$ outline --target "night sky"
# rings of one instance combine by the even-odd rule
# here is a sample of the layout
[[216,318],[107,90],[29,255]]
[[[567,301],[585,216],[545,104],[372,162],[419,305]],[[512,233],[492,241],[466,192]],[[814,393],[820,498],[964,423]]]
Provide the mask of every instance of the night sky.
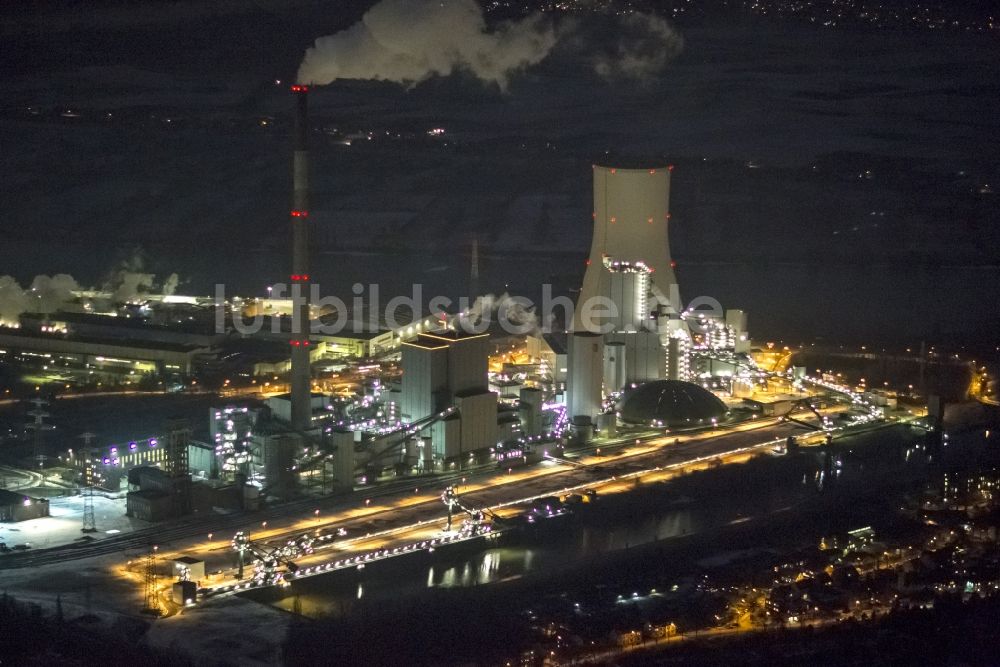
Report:
[[[461,289],[468,274],[467,241],[477,235],[483,247],[484,288],[534,294],[545,280],[566,291],[578,286],[590,236],[590,163],[609,154],[660,156],[674,165],[671,242],[685,299],[705,294],[750,312],[752,331],[769,336],[911,339],[955,335],[985,339],[1000,292],[1000,207],[993,191],[1000,186],[1000,65],[995,32],[855,23],[832,25],[774,11],[767,16],[695,2],[695,8],[671,21],[684,46],[661,70],[634,77],[602,75],[598,62],[616,55],[636,28],[602,12],[547,13],[540,20],[560,38],[542,61],[510,76],[505,92],[464,70],[410,87],[389,82],[336,81],[313,95],[315,273],[331,291],[346,291],[352,282],[380,282],[398,292],[416,280],[438,290]],[[354,25],[372,2],[53,2],[41,9],[1,8],[4,49],[0,61],[1,228],[0,271],[28,284],[36,274],[70,273],[83,285],[98,285],[118,262],[136,256],[158,277],[179,273],[182,292],[207,293],[217,281],[252,294],[287,273],[288,84],[312,41]],[[501,17],[524,21],[537,3],[511,3],[486,17],[492,30]],[[977,5],[961,14],[973,26],[989,12]]]

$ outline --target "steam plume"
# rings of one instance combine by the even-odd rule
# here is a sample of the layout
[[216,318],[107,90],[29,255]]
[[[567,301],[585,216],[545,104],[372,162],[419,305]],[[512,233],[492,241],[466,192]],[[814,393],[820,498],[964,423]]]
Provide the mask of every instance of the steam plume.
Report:
[[117,273],[111,292],[115,303],[128,303],[142,298],[153,291],[155,275],[150,273],[143,273],[123,271]]
[[596,73],[604,78],[646,80],[660,72],[683,49],[683,40],[664,19],[654,15],[636,12],[612,20],[610,37],[606,34],[584,35],[587,26],[566,18],[558,25],[538,12],[519,21],[501,23],[492,29],[488,27],[481,8],[474,0],[382,0],[368,11],[358,23],[339,33],[319,38],[307,51],[298,73],[299,83],[324,85],[340,79],[385,80],[412,86],[436,75],[445,76],[459,70],[467,71],[486,83],[492,83],[505,90],[512,74],[543,61],[560,42],[566,42],[585,52]]
[[505,90],[510,74],[542,61],[556,44],[557,36],[552,24],[537,13],[520,21],[503,23],[489,32],[481,8],[474,0],[454,0],[446,3],[435,0],[384,0],[370,9],[357,24],[339,33],[317,39],[314,46],[307,50],[298,74],[299,83],[325,85],[339,79],[385,80],[412,86],[435,75],[446,76],[458,70],[466,70],[485,82],[494,83]]
[[[52,276],[36,275],[28,289],[24,289],[14,278],[8,275],[0,276],[0,326],[17,327],[22,313],[52,314],[62,310],[77,299],[76,293],[82,288],[72,276],[65,274],[57,274]],[[133,258],[119,264],[106,283],[103,290],[108,294],[106,306],[142,299],[146,295],[152,293],[155,275],[141,272],[141,262]],[[163,281],[162,292],[166,297],[174,294],[180,281],[177,274],[171,274]]]
[[53,276],[39,275],[34,278],[29,289],[23,289],[12,276],[0,276],[0,326],[18,326],[21,313],[26,312],[48,314],[54,313],[61,309],[63,305],[74,299],[73,291],[80,289],[75,280],[67,274],[57,274]]
[[55,313],[66,303],[74,299],[73,291],[79,290],[78,284],[72,276],[65,274],[57,274],[51,277],[44,275],[37,275],[32,283],[30,290],[27,294],[32,302],[27,309],[33,312],[47,314]]
[[106,278],[103,285],[103,291],[109,293],[114,303],[126,303],[139,299],[152,292],[155,278],[154,274],[145,272],[145,262],[140,248],[133,248],[129,253],[115,265]]
[[624,78],[639,80],[646,80],[661,72],[671,60],[678,55],[683,48],[683,38],[662,18],[651,14],[633,13],[620,18],[617,46],[614,51],[597,56],[594,61],[594,70],[603,78],[610,80]]
[[477,297],[466,315],[459,317],[460,321],[459,325],[468,330],[473,330],[485,315],[491,323],[501,322],[501,318],[516,326],[523,327],[529,333],[536,333],[540,330],[538,317],[533,307],[528,307],[521,301],[505,292],[500,295],[489,294]]
[[164,281],[162,287],[162,294],[165,296],[170,296],[174,295],[179,284],[179,277],[177,273],[171,273]]
[[20,286],[15,279],[10,276],[2,276],[0,279],[0,325],[11,326],[17,325],[19,321],[19,316],[24,312],[27,302],[24,291]]

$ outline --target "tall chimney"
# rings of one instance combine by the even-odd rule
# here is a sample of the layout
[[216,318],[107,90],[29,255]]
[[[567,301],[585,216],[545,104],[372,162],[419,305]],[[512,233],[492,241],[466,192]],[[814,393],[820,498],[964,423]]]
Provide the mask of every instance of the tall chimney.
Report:
[[470,280],[469,289],[470,295],[470,307],[474,307],[479,295],[479,249],[478,236],[474,234],[472,238],[471,253]]
[[291,351],[291,424],[293,429],[302,432],[311,427],[311,393],[309,277],[308,231],[307,226],[309,212],[308,109],[308,85],[293,85],[291,89],[296,101],[294,124],[292,173],[293,193],[291,216],[292,232],[292,262],[291,281],[293,301]]

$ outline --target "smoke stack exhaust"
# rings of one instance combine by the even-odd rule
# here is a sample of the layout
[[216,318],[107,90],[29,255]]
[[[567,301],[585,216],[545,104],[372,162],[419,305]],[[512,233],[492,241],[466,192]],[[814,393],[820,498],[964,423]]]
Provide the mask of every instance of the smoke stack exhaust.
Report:
[[309,87],[304,85],[292,85],[291,90],[296,101],[294,120],[292,175],[293,192],[291,216],[292,234],[292,264],[291,281],[293,301],[291,352],[291,420],[293,429],[301,432],[311,428],[311,392],[309,274],[308,230],[307,226],[309,213],[308,98]]

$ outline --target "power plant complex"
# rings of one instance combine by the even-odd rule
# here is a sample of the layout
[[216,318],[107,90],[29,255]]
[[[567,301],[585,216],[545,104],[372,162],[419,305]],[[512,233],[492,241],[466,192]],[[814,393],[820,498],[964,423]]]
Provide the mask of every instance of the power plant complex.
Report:
[[[846,385],[830,372],[811,377],[788,349],[751,345],[746,314],[705,297],[683,302],[670,246],[672,165],[664,160],[604,160],[592,166],[592,217],[578,221],[579,234],[593,233],[576,303],[559,320],[509,296],[483,296],[480,292],[480,238],[472,238],[469,283],[453,288],[474,298],[456,308],[412,302],[408,318],[379,308],[377,298],[341,300],[319,294],[309,244],[310,231],[329,211],[310,211],[310,140],[321,136],[309,119],[310,87],[292,85],[290,247],[289,271],[258,297],[134,294],[123,300],[112,290],[69,290],[55,311],[25,312],[0,326],[0,353],[31,379],[34,421],[26,427],[20,471],[0,465],[0,488],[10,470],[27,479],[58,479],[76,487],[87,542],[74,545],[73,556],[114,554],[107,507],[135,522],[164,523],[154,539],[172,549],[168,605],[172,611],[258,587],[285,586],[293,579],[366,567],[379,561],[543,526],[545,521],[581,510],[598,496],[713,460],[744,458],[750,450],[782,456],[804,446],[828,446],[837,432],[903,416],[891,391]],[[55,384],[115,403],[141,393],[145,401],[188,407],[186,415],[139,415],[122,408],[113,435],[88,432],[58,440],[66,430],[44,422],[70,402],[43,400],[42,384]],[[33,497],[27,484],[0,490],[0,521],[67,523],[68,512],[53,498]],[[154,549],[121,568],[131,577],[141,568],[146,612],[156,613],[163,604]],[[930,431],[940,433],[941,409],[934,409]],[[818,479],[835,474],[828,454]]]
[[[729,378],[727,391],[739,377],[751,383],[755,370],[746,354],[749,344],[744,315],[740,312],[690,312],[682,306],[669,243],[671,164],[620,162],[593,165],[593,237],[576,309],[567,325],[566,387],[530,367],[511,369],[522,387],[548,393],[549,418],[527,428],[522,419],[521,398],[503,395],[511,386],[501,368],[491,392],[489,332],[467,333],[468,314],[444,315],[436,328],[419,326],[400,339],[402,380],[398,400],[391,391],[379,394],[383,418],[366,426],[347,425],[356,432],[356,468],[364,479],[376,478],[386,472],[436,471],[508,458],[514,451],[524,462],[535,456],[531,443],[547,435],[553,447],[562,447],[564,430],[572,423],[573,444],[589,443],[595,431],[616,434],[619,412],[616,403],[626,389],[663,380],[681,383],[692,379]],[[292,431],[307,439],[322,435],[313,420],[313,390],[311,353],[308,257],[308,86],[296,85],[291,88],[296,101],[293,145],[292,282],[304,294],[293,294],[291,347],[290,424]],[[478,282],[478,242],[473,243],[472,282]],[[538,337],[538,353],[530,361],[539,360],[544,338]],[[662,415],[650,415],[649,423],[663,422]],[[684,411],[686,402],[677,402],[673,410]],[[337,458],[344,464],[352,458],[345,453]],[[340,437],[341,447],[355,447]],[[343,469],[335,476],[346,481]]]
[[[310,487],[346,489],[388,477],[442,472],[485,465],[514,466],[625,430],[671,423],[698,427],[709,413],[721,419],[718,403],[691,398],[700,391],[719,390],[731,398],[752,389],[761,376],[750,357],[745,314],[683,306],[669,243],[671,166],[664,161],[617,160],[592,165],[592,241],[575,310],[553,331],[504,332],[488,320],[490,304],[483,298],[468,312],[415,312],[402,325],[356,305],[346,313],[321,308],[313,302],[310,254],[310,152],[309,85],[292,85],[289,297],[235,298],[222,303],[192,297],[150,296],[131,304],[102,306],[111,315],[139,313],[137,320],[98,315],[91,300],[110,296],[81,292],[65,311],[45,316],[25,314],[19,328],[0,331],[0,344],[26,357],[57,354],[65,366],[111,382],[154,381],[183,389],[200,373],[224,375],[221,390],[230,396],[210,407],[207,437],[192,437],[182,453],[193,462],[191,476],[237,487],[216,490],[215,506],[253,507],[269,497],[291,497]],[[175,466],[174,455],[154,444],[167,435],[141,433],[127,452],[119,445],[77,449],[69,458],[110,488],[131,480],[136,516],[170,516],[189,509],[191,503],[162,499],[157,494],[188,493],[188,487],[131,472],[131,468]],[[628,393],[644,384],[671,381],[671,416],[639,409],[650,401],[634,399],[622,413]],[[479,291],[479,239],[472,238],[470,289]],[[225,309],[224,328],[207,329],[208,306]],[[240,323],[249,315],[272,325],[247,334]],[[342,317],[352,325],[332,334],[322,328],[329,318]],[[184,331],[152,322],[187,321]],[[260,392],[263,406],[239,399]],[[694,402],[710,409],[684,411]]]
[[[900,643],[899,663],[922,650],[976,659],[961,630],[986,627],[1000,609],[1000,409],[995,378],[1000,356],[989,314],[956,318],[934,304],[982,302],[991,290],[963,289],[997,263],[970,239],[996,235],[989,159],[937,151],[933,133],[967,146],[983,123],[941,125],[913,112],[927,132],[887,132],[914,97],[885,91],[975,89],[975,77],[932,55],[910,67],[912,39],[871,78],[872,47],[838,68],[835,95],[817,95],[798,46],[849,43],[865,46],[875,23],[840,18],[840,3],[803,14],[766,2],[730,7],[741,20],[714,34],[727,9],[688,2],[482,2],[475,0],[368,0],[361,2],[180,3],[145,19],[121,2],[20,13],[4,32],[14,46],[52,46],[13,60],[0,122],[11,140],[0,305],[0,581],[0,656],[13,664],[504,664],[524,667],[666,661],[718,664],[753,647],[765,659],[795,654],[845,664]],[[976,25],[938,25],[932,6],[927,26],[961,32],[964,56],[976,55]],[[926,211],[912,205],[935,173],[943,176]],[[944,621],[959,641],[924,641]],[[924,310],[909,309],[906,295],[927,289]],[[854,116],[824,126],[848,99]],[[848,297],[833,305],[821,298],[832,284]],[[941,207],[954,209],[954,225],[936,225]],[[768,80],[766,97],[740,94]],[[880,114],[867,113],[866,98],[881,100]],[[761,12],[784,22],[766,31]]]

